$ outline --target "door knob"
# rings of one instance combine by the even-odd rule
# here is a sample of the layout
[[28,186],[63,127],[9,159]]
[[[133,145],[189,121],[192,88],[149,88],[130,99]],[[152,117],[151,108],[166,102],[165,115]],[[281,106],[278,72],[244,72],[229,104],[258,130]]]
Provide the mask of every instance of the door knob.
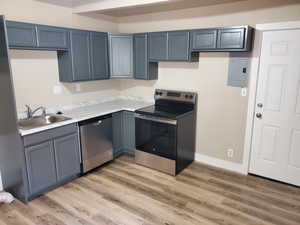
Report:
[[263,106],[263,104],[262,103],[258,103],[257,106],[257,107],[262,108]]
[[260,113],[256,113],[256,117],[260,119],[262,118],[262,114]]

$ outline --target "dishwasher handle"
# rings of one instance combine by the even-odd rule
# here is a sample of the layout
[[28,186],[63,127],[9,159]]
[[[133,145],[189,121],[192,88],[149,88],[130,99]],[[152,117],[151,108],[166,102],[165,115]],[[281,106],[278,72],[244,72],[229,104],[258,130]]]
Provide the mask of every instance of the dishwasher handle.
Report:
[[91,124],[94,126],[100,126],[102,124],[102,120],[100,120]]

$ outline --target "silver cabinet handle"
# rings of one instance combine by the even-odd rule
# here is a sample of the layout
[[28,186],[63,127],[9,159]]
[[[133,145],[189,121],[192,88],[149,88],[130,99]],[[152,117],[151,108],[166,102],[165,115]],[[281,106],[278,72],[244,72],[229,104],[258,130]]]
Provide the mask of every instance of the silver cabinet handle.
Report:
[[145,120],[156,122],[168,124],[175,125],[177,124],[177,121],[175,120],[168,119],[156,117],[146,115],[136,114],[135,113],[135,117],[140,119]]

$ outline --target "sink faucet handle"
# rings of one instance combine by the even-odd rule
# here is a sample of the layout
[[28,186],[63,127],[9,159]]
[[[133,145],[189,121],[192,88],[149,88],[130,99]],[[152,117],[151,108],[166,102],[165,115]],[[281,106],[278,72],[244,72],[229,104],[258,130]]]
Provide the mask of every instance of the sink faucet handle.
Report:
[[25,106],[26,108],[27,118],[31,118],[32,116],[32,110],[30,106],[26,104]]

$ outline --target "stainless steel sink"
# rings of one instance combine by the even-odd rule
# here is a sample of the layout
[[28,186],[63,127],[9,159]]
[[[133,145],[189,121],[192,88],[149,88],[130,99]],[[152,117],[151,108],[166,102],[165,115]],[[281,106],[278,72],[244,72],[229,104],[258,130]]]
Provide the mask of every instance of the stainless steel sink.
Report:
[[27,119],[23,119],[18,121],[19,128],[24,129],[22,130],[27,130],[44,126],[68,120],[72,119],[61,115],[51,114],[49,114],[45,116],[38,116]]

